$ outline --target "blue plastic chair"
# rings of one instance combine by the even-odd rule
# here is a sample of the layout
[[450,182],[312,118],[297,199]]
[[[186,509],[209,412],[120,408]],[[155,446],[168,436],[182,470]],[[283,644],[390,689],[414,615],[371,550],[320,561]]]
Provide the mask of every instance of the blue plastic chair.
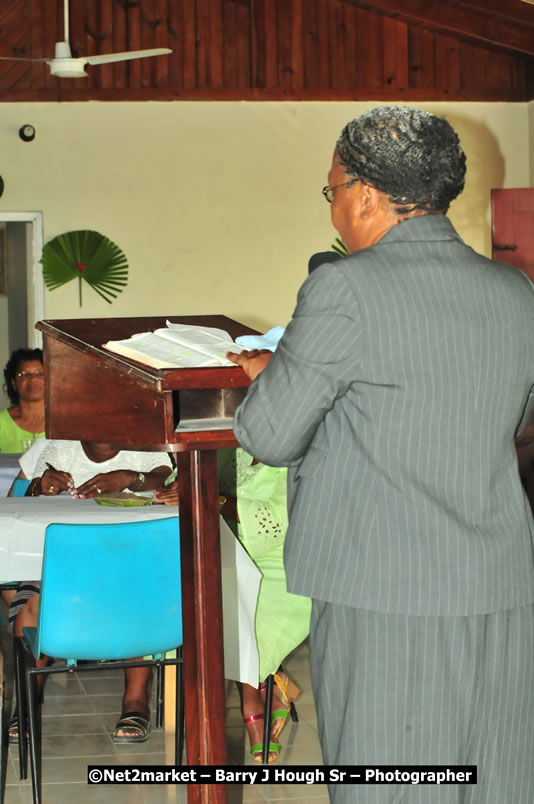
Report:
[[[177,650],[177,658],[165,659],[165,652],[181,646],[183,641],[180,558],[179,519],[172,517],[121,524],[50,524],[46,530],[37,628],[24,628],[25,672],[33,795],[35,804],[41,803],[40,709],[37,699],[35,677],[36,673],[55,673],[75,670],[78,659],[87,661],[78,670],[109,669],[111,659],[115,668],[170,664],[176,665],[176,715],[175,762],[180,765],[183,748],[183,664],[181,650]],[[66,659],[66,666],[34,667],[34,660],[42,654]],[[140,584],[149,592],[149,596],[129,593]],[[132,662],[128,657],[152,655],[153,660]]]
[[15,478],[13,485],[13,497],[21,497],[25,496],[25,493],[30,484],[30,480],[25,478]]

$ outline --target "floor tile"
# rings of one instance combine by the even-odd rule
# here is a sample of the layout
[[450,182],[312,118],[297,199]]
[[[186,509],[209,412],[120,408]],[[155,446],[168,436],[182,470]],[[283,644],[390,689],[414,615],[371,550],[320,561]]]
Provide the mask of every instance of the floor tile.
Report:
[[278,739],[285,746],[296,745],[308,746],[317,744],[318,740],[318,736],[317,729],[304,721],[302,721],[297,724],[292,723],[284,728]]
[[187,786],[180,787],[164,785],[138,785],[143,804],[187,804]]
[[298,785],[274,784],[272,785],[261,785],[262,792],[265,797],[266,801],[289,801],[298,800],[300,804],[304,801],[312,801],[317,804],[317,801],[328,801],[328,795],[326,785]]
[[[48,735],[70,735],[108,733],[104,721],[104,716],[100,714],[92,713],[56,715],[56,714],[43,714],[42,722],[43,734]],[[52,711],[52,707],[48,707],[47,711]]]
[[47,674],[45,682],[45,699],[52,697],[63,696],[71,694],[84,694],[78,674],[64,672],[55,674]]
[[[306,791],[301,798],[298,794],[290,799],[294,801],[298,801],[298,804],[329,804],[330,799],[327,794],[315,796]],[[277,792],[276,789],[268,801],[273,802],[281,802],[289,800],[285,795],[285,791],[282,791],[279,798],[276,798]]]
[[246,804],[265,804],[266,800],[263,794],[263,790],[261,785],[256,786],[252,785],[229,785],[227,789],[228,804]]
[[6,787],[18,785],[19,781],[18,762],[16,764],[9,755],[8,758],[7,768],[6,783]]
[[43,732],[42,741],[42,753],[43,759],[48,758],[66,758],[90,756],[107,756],[113,749],[113,745],[109,735],[106,733],[94,734],[79,734],[74,737],[71,735],[48,735]]
[[[23,796],[23,793],[19,790],[18,786],[13,787],[11,786],[6,786],[5,796],[4,800],[5,804],[22,804],[26,804],[26,800]],[[27,800],[31,802],[31,798]]]
[[[46,783],[42,785],[43,804],[93,804],[132,804],[146,804],[136,786],[108,785],[88,785],[84,783],[60,783],[54,784]],[[32,804],[31,788],[23,791],[21,800],[23,804]],[[5,804],[11,804],[7,799]]]
[[80,682],[87,695],[98,695],[114,693],[122,697],[124,690],[124,676],[123,671],[116,671],[114,675],[109,675],[100,677],[97,673],[91,677],[81,677]]
[[114,714],[116,719],[119,717],[121,711],[122,701],[122,692],[118,693],[112,694],[104,694],[92,696],[86,696],[87,700],[91,701],[94,711],[101,713],[109,713]]
[[95,713],[97,711],[94,705],[92,698],[84,694],[71,694],[63,696],[49,696],[45,695],[42,711],[43,717],[49,714],[53,715]]

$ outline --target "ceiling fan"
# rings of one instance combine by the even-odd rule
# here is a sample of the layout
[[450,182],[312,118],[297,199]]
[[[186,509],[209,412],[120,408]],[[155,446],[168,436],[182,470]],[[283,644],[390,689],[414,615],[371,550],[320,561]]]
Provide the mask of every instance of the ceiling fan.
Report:
[[0,56],[0,60],[8,60],[48,63],[52,75],[64,78],[74,78],[83,77],[88,75],[85,69],[85,65],[98,65],[160,55],[171,54],[172,50],[168,48],[158,48],[79,57],[73,57],[71,51],[69,40],[69,9],[68,0],[64,0],[64,41],[55,42],[55,58],[33,58]]

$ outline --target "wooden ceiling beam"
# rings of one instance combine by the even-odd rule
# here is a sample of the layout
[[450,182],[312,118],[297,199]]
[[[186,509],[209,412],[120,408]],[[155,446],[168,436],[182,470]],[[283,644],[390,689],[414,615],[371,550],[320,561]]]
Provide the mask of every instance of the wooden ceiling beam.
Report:
[[[401,19],[408,23],[417,23],[428,27],[436,31],[459,36],[508,51],[512,51],[534,56],[534,6],[524,5],[525,9],[531,9],[531,24],[525,22],[523,10],[522,20],[515,18],[509,5],[501,14],[495,11],[485,14],[482,9],[471,3],[458,0],[441,0],[437,3],[433,0],[342,0],[346,3]],[[511,5],[519,0],[507,0]]]

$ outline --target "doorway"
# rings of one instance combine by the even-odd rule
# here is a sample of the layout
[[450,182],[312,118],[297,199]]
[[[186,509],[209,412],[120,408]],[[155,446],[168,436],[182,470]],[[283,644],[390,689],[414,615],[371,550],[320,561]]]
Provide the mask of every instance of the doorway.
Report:
[[[0,366],[2,370],[0,385],[3,386],[3,370],[12,351],[17,348],[33,348],[40,347],[42,343],[41,333],[34,329],[35,322],[44,318],[44,286],[40,261],[43,245],[43,229],[42,212],[0,212]],[[0,408],[7,407],[10,403],[4,388],[0,387]]]
[[524,271],[534,283],[534,188],[511,188],[509,189],[491,189],[493,232],[493,258],[500,261],[513,265]]

